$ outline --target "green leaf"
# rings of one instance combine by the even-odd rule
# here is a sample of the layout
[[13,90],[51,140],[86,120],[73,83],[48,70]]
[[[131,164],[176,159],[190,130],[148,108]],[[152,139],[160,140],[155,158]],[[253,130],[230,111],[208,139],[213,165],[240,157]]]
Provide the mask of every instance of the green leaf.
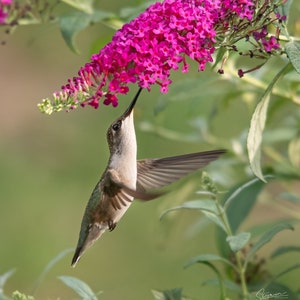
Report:
[[[246,218],[250,212],[254,205],[258,197],[258,196],[265,184],[265,183],[261,181],[257,178],[253,178],[235,187],[226,194],[222,201],[224,205],[230,225],[232,232],[235,234],[241,224]],[[266,177],[267,179],[273,178],[272,176],[268,175]]]
[[12,269],[5,273],[0,276],[0,299],[3,300],[1,299],[6,299],[5,295],[4,294],[4,286],[9,278],[14,274],[15,270],[16,269]]
[[[262,223],[257,225],[251,226],[253,227],[248,228],[248,230],[251,234],[252,239],[263,235],[265,232],[270,231],[270,230],[278,225],[278,220],[277,220],[270,222],[266,223]],[[286,220],[281,220],[280,224],[287,223],[291,224],[296,223],[296,220],[294,219],[284,219]]]
[[287,229],[291,230],[295,229],[289,224],[283,223],[284,224],[279,224],[263,234],[263,235],[253,246],[248,253],[245,260],[245,267],[248,263],[254,256],[259,249],[269,242],[270,242],[273,237],[280,232]]
[[160,218],[164,217],[163,216],[171,211],[172,211],[180,209],[193,209],[197,210],[206,211],[217,214],[219,213],[215,202],[214,200],[207,199],[203,199],[201,200],[193,200],[186,202],[181,205],[177,206],[167,210],[162,214]]
[[296,72],[300,74],[300,43],[292,41],[285,44],[285,49],[288,57],[293,66],[296,71]]
[[210,262],[213,261],[220,261],[224,262],[234,268],[236,267],[229,261],[223,258],[213,254],[204,254],[193,258],[185,265],[185,268],[188,267],[193,264],[197,263],[201,263],[206,265],[212,269],[216,274],[218,278],[218,281],[220,289],[220,300],[226,300],[226,292],[223,279],[221,274],[217,268]]
[[59,276],[58,278],[62,281],[63,281],[65,285],[66,285],[72,289],[80,296],[82,300],[96,300],[98,299],[96,295],[86,283],[74,277],[68,276]]
[[140,4],[136,6],[130,7],[126,7],[121,9],[120,12],[120,16],[121,18],[127,20],[125,21],[129,21],[131,20],[137,16],[142,12],[144,11],[152,4],[157,1],[151,0],[153,1],[144,1]]
[[63,2],[81,11],[86,13],[91,14],[93,13],[93,0],[83,0],[85,1],[79,0],[60,0]]
[[261,164],[261,155],[262,137],[265,126],[267,116],[267,112],[270,100],[270,95],[272,90],[276,82],[289,71],[291,70],[291,64],[289,63],[275,76],[263,95],[256,107],[251,119],[249,131],[247,141],[248,157],[249,157],[250,166],[254,174],[263,181],[266,181],[262,173]]
[[[219,217],[220,212],[214,200],[206,199],[202,199],[200,200],[194,200],[186,202],[179,206],[174,207],[163,212],[160,218],[162,218],[168,213],[172,211],[183,209],[189,209],[198,210],[200,211],[208,218],[224,230],[225,230],[225,227],[222,221]],[[220,209],[222,209],[221,206]]]
[[98,22],[107,19],[113,18],[115,15],[111,12],[100,10],[95,10],[92,14],[88,14],[84,12],[80,11],[73,11],[63,15],[59,19],[60,29],[63,37],[66,43],[73,52],[79,53],[74,41],[76,36],[79,32],[83,30],[92,23]]
[[239,251],[241,249],[247,244],[250,239],[251,235],[249,232],[242,232],[234,236],[228,236],[226,239],[226,240],[229,244],[232,251],[235,252]]
[[225,48],[227,47],[220,47],[217,52],[216,58],[214,63],[212,67],[213,70],[216,66],[223,58],[225,55],[225,59],[227,59],[229,55],[229,51]]
[[[242,292],[241,286],[234,282],[230,280],[226,280],[226,278],[223,282],[225,288],[227,289],[238,293],[241,294]],[[203,282],[203,285],[218,286],[220,285],[220,283],[218,279],[214,278],[210,279],[209,279]]]
[[202,263],[207,262],[218,261],[222,262],[232,267],[232,268],[236,268],[229,260],[217,255],[213,254],[201,254],[190,259],[184,266],[184,268],[186,268],[197,263]]
[[247,141],[247,146],[249,158],[250,165],[252,170],[255,175],[263,181],[266,181],[262,173],[261,166],[261,152],[262,136],[266,121],[267,113],[267,109],[269,104],[270,98],[270,93],[266,93],[260,101],[257,106],[252,116]]
[[69,253],[74,251],[74,248],[70,248],[61,252],[48,263],[45,268],[42,272],[37,280],[31,293],[34,294],[47,274],[53,267],[56,264]]
[[153,299],[158,300],[184,300],[184,299],[188,300],[188,299],[183,297],[182,294],[182,289],[180,288],[174,288],[176,289],[167,290],[160,292],[161,291],[152,290],[152,292],[155,298]]
[[[257,200],[258,196],[265,184],[265,183],[258,179],[259,178],[255,178],[248,181],[238,185],[232,189],[226,194],[222,200],[223,205],[226,212],[227,217],[232,233],[236,234],[238,229],[242,223],[247,217],[252,209]],[[231,250],[226,239],[227,235],[222,230],[217,230],[216,235],[217,233],[217,244],[219,251],[224,257],[228,257]],[[266,176],[266,178],[270,178],[272,176]]]
[[90,24],[92,16],[83,12],[73,11],[75,12],[70,12],[67,14],[61,16],[59,20],[60,28],[63,37],[66,43],[72,51],[73,51],[78,54],[79,52],[74,43],[74,39],[78,32],[82,31],[84,29]]
[[9,271],[5,273],[0,276],[0,290],[1,292],[1,288],[2,290],[7,280],[15,273],[16,269],[12,269],[10,270]]
[[300,263],[296,263],[298,264],[295,264],[291,266],[290,266],[276,275],[273,279],[274,281],[274,279],[278,279],[280,277],[284,276],[284,275],[289,273],[295,270],[300,268]]
[[277,248],[271,255],[270,257],[273,258],[280,256],[287,253],[294,252],[300,252],[300,246],[284,246]]

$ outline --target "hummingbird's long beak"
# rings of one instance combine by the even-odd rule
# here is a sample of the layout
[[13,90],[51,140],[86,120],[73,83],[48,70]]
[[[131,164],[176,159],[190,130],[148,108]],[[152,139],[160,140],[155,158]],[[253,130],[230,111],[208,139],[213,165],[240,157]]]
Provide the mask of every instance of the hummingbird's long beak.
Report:
[[133,109],[140,94],[142,90],[142,88],[139,88],[139,89],[134,98],[127,109],[124,113],[122,117],[122,119],[124,119],[130,115],[133,110]]

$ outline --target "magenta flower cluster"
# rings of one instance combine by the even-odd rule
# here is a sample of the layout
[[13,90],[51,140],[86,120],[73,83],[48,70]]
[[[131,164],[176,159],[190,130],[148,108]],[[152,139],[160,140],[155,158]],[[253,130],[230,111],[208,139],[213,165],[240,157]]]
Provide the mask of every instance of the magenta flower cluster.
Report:
[[0,23],[1,25],[5,25],[6,24],[6,20],[8,16],[7,10],[10,5],[12,4],[12,0],[0,0]]
[[179,69],[183,72],[188,72],[189,68],[187,57],[197,62],[199,71],[204,70],[207,63],[212,61],[212,55],[215,49],[216,38],[215,26],[226,23],[227,15],[235,15],[241,19],[251,20],[255,8],[252,1],[248,0],[167,0],[153,4],[136,18],[116,32],[111,42],[91,57],[91,61],[79,70],[78,76],[68,80],[68,84],[62,87],[61,91],[54,94],[54,102],[60,103],[64,101],[69,103],[68,108],[72,109],[81,104],[81,106],[89,105],[95,108],[99,106],[100,99],[104,98],[104,104],[118,106],[118,94],[126,94],[129,89],[128,84],[136,83],[141,87],[150,90],[151,86],[155,84],[159,85],[162,93],[166,93],[171,82],[170,71]]

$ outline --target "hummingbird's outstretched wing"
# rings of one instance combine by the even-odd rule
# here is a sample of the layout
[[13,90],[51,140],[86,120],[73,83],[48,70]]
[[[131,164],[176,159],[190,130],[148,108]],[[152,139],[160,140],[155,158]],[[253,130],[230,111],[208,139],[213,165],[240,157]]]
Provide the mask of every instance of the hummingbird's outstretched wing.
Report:
[[163,187],[170,184],[188,174],[194,171],[207,165],[212,161],[217,159],[220,155],[225,153],[225,150],[214,150],[212,151],[200,152],[164,158],[137,160],[137,190],[141,190],[143,191],[151,189],[155,189]]

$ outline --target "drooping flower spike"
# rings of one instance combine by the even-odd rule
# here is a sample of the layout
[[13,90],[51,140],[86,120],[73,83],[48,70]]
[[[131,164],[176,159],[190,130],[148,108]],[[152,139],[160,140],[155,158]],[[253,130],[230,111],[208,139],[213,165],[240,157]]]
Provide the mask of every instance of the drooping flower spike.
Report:
[[[134,83],[143,88],[150,90],[152,85],[159,85],[162,93],[166,93],[172,80],[170,79],[171,71],[181,69],[182,72],[188,72],[189,68],[187,57],[197,63],[199,71],[203,71],[208,63],[213,61],[212,56],[216,48],[224,43],[224,36],[228,37],[230,32],[238,31],[239,26],[250,27],[253,32],[253,19],[257,10],[254,1],[248,0],[166,0],[153,4],[136,18],[116,32],[111,42],[101,49],[99,53],[93,55],[90,61],[78,71],[78,76],[68,80],[67,84],[62,86],[61,90],[53,94],[53,99],[44,99],[39,108],[46,113],[50,113],[64,109],[68,110],[87,105],[98,108],[100,101],[107,105],[118,106],[118,94],[126,94],[129,90],[129,84]],[[266,51],[276,49],[277,45],[276,40],[263,38],[262,42]]]

